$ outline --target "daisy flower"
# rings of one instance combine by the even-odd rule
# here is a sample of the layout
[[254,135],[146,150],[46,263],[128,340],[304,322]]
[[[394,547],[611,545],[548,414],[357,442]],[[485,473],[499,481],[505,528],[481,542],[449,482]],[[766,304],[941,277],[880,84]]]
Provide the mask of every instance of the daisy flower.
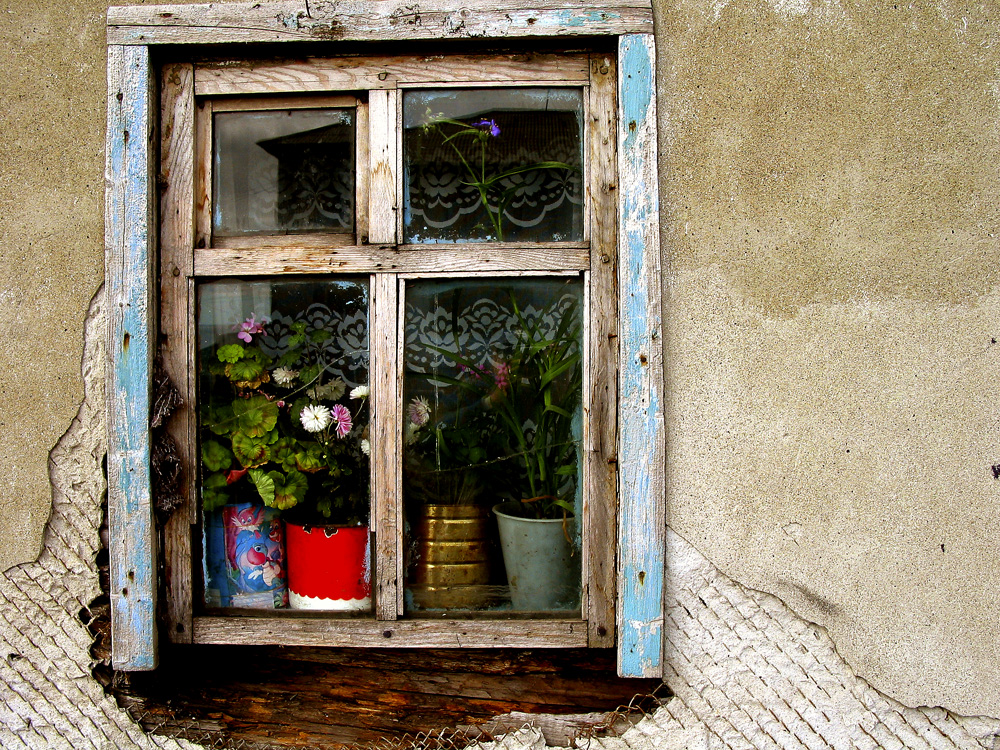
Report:
[[430,414],[430,406],[426,397],[418,397],[411,400],[407,410],[408,418],[411,423],[417,427],[421,427],[428,422]]
[[288,386],[292,384],[299,375],[299,371],[283,367],[278,367],[272,371],[272,376],[276,384],[280,386]]
[[364,385],[353,388],[349,395],[351,399],[359,399],[364,398],[369,396],[370,391],[368,385]]
[[335,404],[330,410],[330,415],[335,426],[336,435],[340,438],[344,438],[350,431],[352,427],[352,420],[350,412],[346,407],[341,404]]
[[360,446],[363,453],[367,456],[371,456],[371,449],[370,442],[367,438],[360,440]]
[[320,432],[330,424],[331,420],[331,410],[319,404],[310,404],[302,409],[300,416],[300,420],[304,429],[309,432],[314,433]]

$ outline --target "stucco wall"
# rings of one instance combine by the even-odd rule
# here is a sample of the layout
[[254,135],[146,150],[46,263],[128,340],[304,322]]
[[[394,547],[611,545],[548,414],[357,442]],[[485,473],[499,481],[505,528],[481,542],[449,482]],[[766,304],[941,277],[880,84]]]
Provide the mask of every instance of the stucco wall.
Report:
[[[668,405],[668,505],[671,526],[734,580],[781,598],[803,617],[826,626],[838,651],[872,684],[909,705],[943,705],[966,714],[1000,714],[996,613],[1000,607],[1000,566],[989,542],[1000,517],[990,465],[1000,462],[1000,410],[993,397],[1000,333],[996,267],[1000,72],[995,5],[936,3],[680,0],[656,3],[658,25]],[[82,321],[102,275],[104,7],[85,2],[6,3],[2,19],[6,53],[0,59],[5,138],[0,141],[0,321],[5,334],[0,353],[0,473],[9,480],[0,498],[0,568],[35,558],[51,503],[46,456],[76,414],[81,396]]]
[[1000,651],[996,615],[1000,608],[1000,567],[995,540],[1000,514],[999,485],[989,468],[1000,460],[998,241],[1000,55],[996,4],[937,2],[811,2],[807,0],[683,0],[658,3],[667,328],[669,524],[735,580],[780,597],[806,618],[826,626],[844,657],[873,684],[909,705],[946,705],[964,713],[1000,716]]

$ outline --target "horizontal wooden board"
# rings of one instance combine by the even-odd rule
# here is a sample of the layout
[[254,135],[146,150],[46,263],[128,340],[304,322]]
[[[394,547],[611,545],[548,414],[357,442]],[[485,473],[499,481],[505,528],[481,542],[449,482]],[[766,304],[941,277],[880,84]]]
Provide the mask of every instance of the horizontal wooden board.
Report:
[[403,648],[423,647],[436,648],[480,648],[499,647],[522,648],[579,648],[587,646],[587,623],[577,620],[414,620],[388,622],[363,619],[284,617],[220,617],[195,617],[193,641],[197,643],[224,643],[254,645],[277,645]]
[[588,82],[587,57],[578,55],[520,55],[464,56],[425,56],[310,59],[277,63],[273,62],[206,64],[197,66],[195,72],[195,95],[220,95],[268,93],[289,93],[391,89],[401,85],[424,85],[459,79],[481,83],[507,84],[528,82],[532,85]]
[[195,250],[194,270],[195,276],[244,276],[286,273],[359,273],[382,272],[415,273],[451,273],[469,271],[581,271],[589,268],[589,249],[576,245],[514,246],[490,244],[458,250],[451,246],[431,249],[383,246],[358,246],[338,248],[270,247],[251,249],[213,249]]
[[529,4],[512,0],[436,0],[420,5],[408,0],[385,0],[376,3],[363,0],[320,0],[307,4],[294,0],[267,3],[251,2],[186,5],[138,6],[110,7],[107,12],[109,45],[252,43],[300,41],[406,41],[426,39],[561,37],[612,35],[636,32],[653,33],[651,3],[642,0],[599,7],[576,0],[535,0]]

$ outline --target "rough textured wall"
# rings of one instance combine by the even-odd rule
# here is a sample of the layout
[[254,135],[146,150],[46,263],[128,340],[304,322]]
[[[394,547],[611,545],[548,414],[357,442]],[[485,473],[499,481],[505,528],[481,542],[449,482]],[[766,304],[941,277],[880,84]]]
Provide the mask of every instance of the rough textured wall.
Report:
[[963,713],[1000,716],[1000,647],[995,616],[1000,607],[1000,564],[995,543],[1000,507],[990,464],[1000,463],[1000,407],[996,399],[1000,332],[997,252],[1000,58],[996,4],[940,1],[666,0],[657,4],[661,104],[667,335],[668,513],[672,527],[735,580],[783,599],[801,615],[826,627],[843,656],[872,684],[909,705],[943,705]]
[[0,61],[0,106],[3,136],[0,140],[0,357],[0,470],[5,489],[0,494],[0,569],[37,557],[52,503],[47,471],[48,455],[75,415],[83,394],[80,371],[83,322],[89,300],[101,283],[103,264],[103,159],[105,51],[105,3],[88,0],[30,3],[5,0],[0,7],[0,37],[4,42]]

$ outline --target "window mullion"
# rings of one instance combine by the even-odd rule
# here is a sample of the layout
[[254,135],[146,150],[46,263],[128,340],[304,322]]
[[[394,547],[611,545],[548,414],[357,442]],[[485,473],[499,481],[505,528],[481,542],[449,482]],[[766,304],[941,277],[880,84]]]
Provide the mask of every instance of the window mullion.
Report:
[[369,187],[368,217],[369,227],[369,241],[373,244],[396,244],[397,220],[397,127],[398,94],[397,90],[371,90],[369,94],[369,169],[368,173]]
[[402,529],[400,521],[401,425],[400,369],[397,280],[396,274],[373,274],[372,278],[372,323],[369,336],[370,345],[371,407],[373,430],[371,443],[372,497],[372,526],[375,536],[375,557],[376,617],[380,620],[395,620],[402,614]]

